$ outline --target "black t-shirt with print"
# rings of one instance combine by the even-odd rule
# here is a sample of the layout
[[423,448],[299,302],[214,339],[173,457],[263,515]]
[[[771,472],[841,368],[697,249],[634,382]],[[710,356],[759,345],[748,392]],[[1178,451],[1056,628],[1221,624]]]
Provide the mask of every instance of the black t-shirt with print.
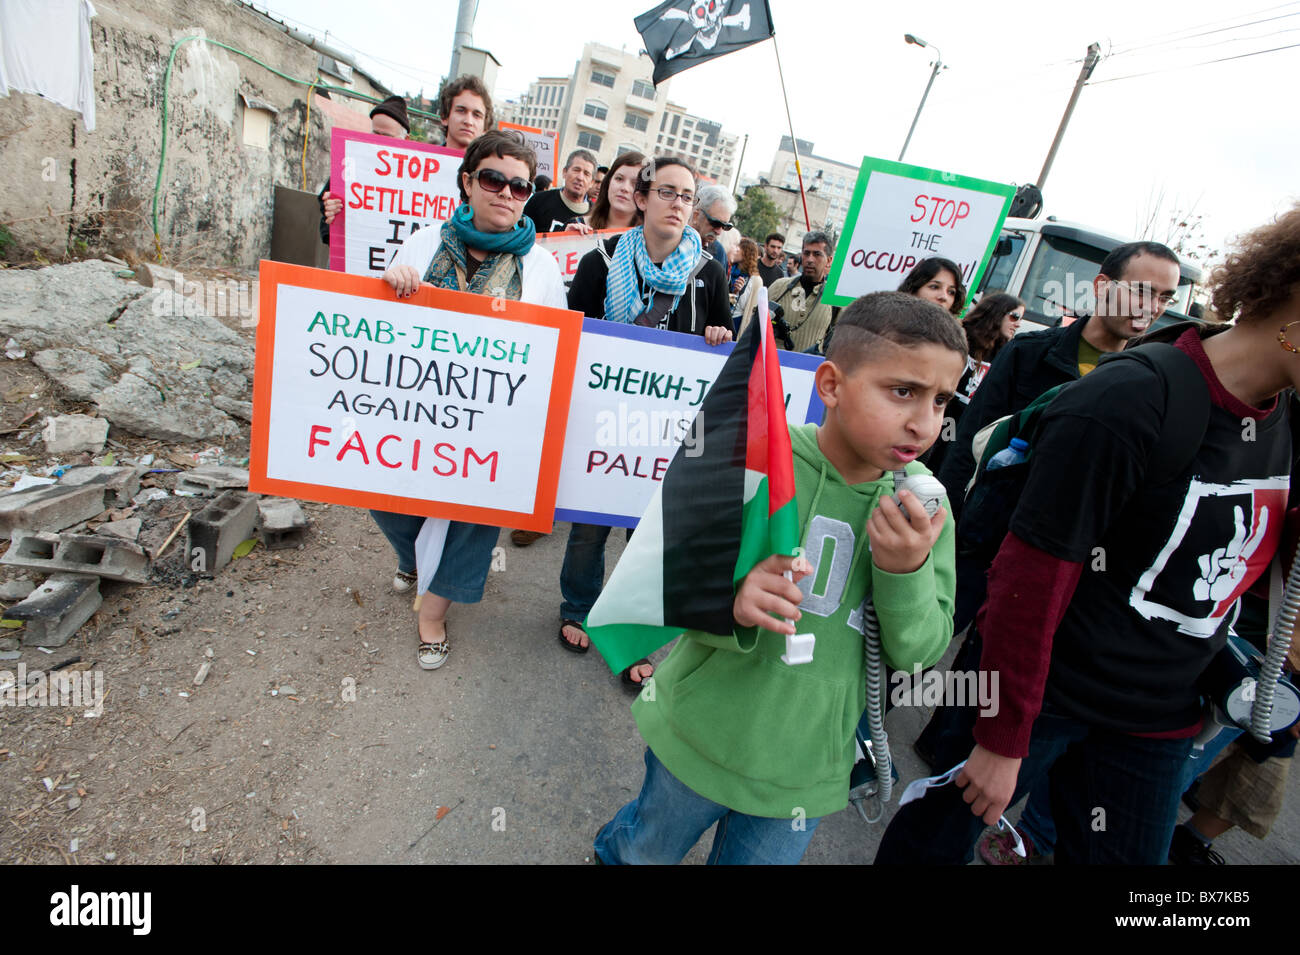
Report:
[[1138,361],[1109,362],[1063,390],[1044,415],[1024,490],[1010,527],[1020,539],[1058,558],[1084,564],[1080,581],[1054,640],[1044,705],[1097,726],[1125,732],[1163,732],[1193,725],[1200,714],[1196,680],[1224,643],[1234,602],[1266,568],[1277,546],[1283,524],[1292,457],[1285,403],[1263,420],[1243,419],[1212,405],[1205,438],[1191,465],[1176,479],[1154,487],[1146,475],[1165,412],[1158,374]]
[[578,221],[590,209],[589,205],[580,212],[575,212],[564,202],[561,189],[550,189],[533,196],[524,207],[524,215],[532,220],[537,233],[562,232],[568,223]]

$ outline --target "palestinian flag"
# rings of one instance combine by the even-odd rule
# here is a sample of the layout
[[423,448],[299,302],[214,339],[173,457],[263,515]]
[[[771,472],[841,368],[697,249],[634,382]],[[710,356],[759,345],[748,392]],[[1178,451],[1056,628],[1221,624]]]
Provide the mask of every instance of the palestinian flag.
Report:
[[[792,456],[779,364],[770,321],[755,319],[746,329],[703,402],[686,442],[680,447],[608,583],[586,621],[588,633],[612,671],[619,672],[690,628],[724,636],[734,633],[733,607],[736,584],[758,563],[776,553],[792,555],[799,542]],[[757,315],[766,316],[766,295],[761,292]]]

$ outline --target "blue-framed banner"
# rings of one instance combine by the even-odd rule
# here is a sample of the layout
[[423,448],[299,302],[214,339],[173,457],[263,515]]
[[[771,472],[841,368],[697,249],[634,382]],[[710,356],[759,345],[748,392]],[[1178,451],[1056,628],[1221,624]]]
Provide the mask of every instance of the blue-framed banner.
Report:
[[[690,454],[703,431],[692,427],[704,397],[734,345],[708,346],[702,337],[588,318],[583,322],[556,500],[555,519],[610,526],[635,527],[680,445]],[[780,358],[788,421],[792,424],[820,423],[825,412],[812,381],[822,358],[782,350]]]

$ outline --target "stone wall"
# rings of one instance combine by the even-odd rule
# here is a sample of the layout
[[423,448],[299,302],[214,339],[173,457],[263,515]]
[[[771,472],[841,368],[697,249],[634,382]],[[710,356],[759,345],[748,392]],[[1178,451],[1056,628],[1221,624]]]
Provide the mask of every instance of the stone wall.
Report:
[[[16,242],[9,259],[36,250],[55,260],[67,254],[106,253],[156,258],[151,212],[162,142],[165,73],[173,44],[189,35],[203,36],[249,54],[267,66],[202,40],[187,40],[176,53],[170,85],[165,166],[157,205],[163,259],[182,268],[201,264],[253,267],[270,249],[274,186],[303,187],[303,138],[308,88],[275,75],[266,66],[308,82],[317,77],[318,53],[292,37],[273,22],[233,0],[96,0],[91,32],[95,66],[96,129],[88,133],[80,115],[36,96],[13,92],[0,102],[0,148],[4,156],[5,189],[0,190],[0,221]],[[306,188],[315,192],[328,176],[329,119],[313,107],[306,153]],[[261,100],[278,110],[264,131],[257,127],[268,114],[246,116],[246,99]],[[357,71],[351,89],[379,98],[386,96]],[[368,113],[369,104],[335,95],[334,101]],[[266,146],[245,144],[263,133]]]

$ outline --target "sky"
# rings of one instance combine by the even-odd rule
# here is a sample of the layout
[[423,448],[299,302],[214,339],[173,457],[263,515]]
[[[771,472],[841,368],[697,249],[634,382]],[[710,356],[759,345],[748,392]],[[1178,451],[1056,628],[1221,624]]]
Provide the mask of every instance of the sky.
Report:
[[[931,0],[919,7],[852,0],[769,0],[777,38],[702,64],[670,79],[670,99],[748,140],[740,172],[751,177],[768,174],[780,136],[789,133],[775,53],[778,48],[796,137],[814,142],[817,155],[857,165],[865,155],[896,159],[929,77],[936,46],[946,67],[934,82],[906,156],[908,163],[1014,184],[1036,181],[1090,44],[1099,42],[1103,58],[1080,97],[1044,189],[1046,214],[1135,238],[1153,218],[1152,239],[1167,240],[1170,218],[1201,215],[1205,242],[1214,250],[1300,201],[1300,124],[1292,101],[1300,68],[1300,1],[1110,0],[1048,6],[1040,0]],[[457,0],[256,0],[253,5],[357,55],[358,64],[398,92],[433,94],[450,63]],[[494,98],[516,98],[539,76],[571,75],[586,41],[641,50],[632,18],[655,5],[649,0],[590,0],[585,4],[539,0],[478,0],[472,45],[489,50],[501,63]],[[904,43],[906,32],[928,41],[929,49]]]

